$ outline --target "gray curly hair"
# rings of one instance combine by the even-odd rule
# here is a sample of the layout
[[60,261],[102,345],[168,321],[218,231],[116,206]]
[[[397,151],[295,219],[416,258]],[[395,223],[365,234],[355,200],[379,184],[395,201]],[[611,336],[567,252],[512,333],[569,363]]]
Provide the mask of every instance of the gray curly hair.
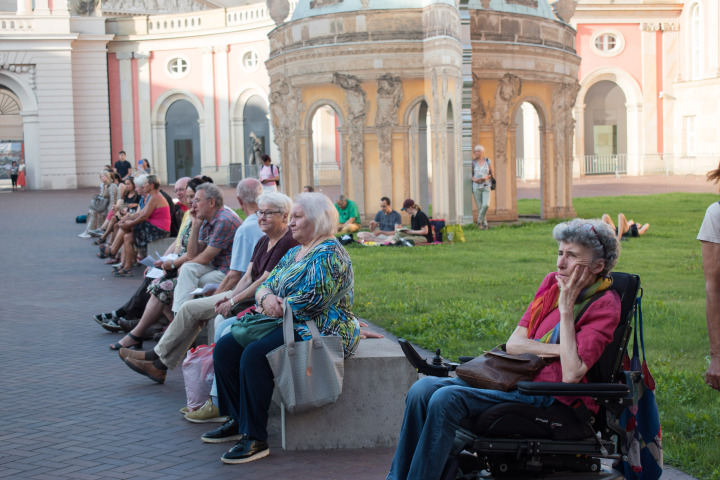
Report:
[[594,260],[602,259],[606,262],[601,275],[607,275],[615,266],[618,260],[620,248],[615,232],[605,223],[599,219],[582,219],[578,218],[556,225],[553,230],[553,238],[558,242],[575,243],[586,247],[593,251],[594,255]]

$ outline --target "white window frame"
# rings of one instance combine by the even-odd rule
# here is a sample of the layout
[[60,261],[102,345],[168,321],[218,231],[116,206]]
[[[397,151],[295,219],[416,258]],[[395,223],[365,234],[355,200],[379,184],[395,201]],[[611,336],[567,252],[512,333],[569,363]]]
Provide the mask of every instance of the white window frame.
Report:
[[[256,49],[249,49],[242,52],[240,56],[240,63],[243,70],[250,73],[255,72],[259,68],[260,62],[260,57]],[[255,65],[251,66],[246,65],[245,60],[248,55],[254,55]]]
[[[599,56],[608,57],[612,57],[620,54],[625,49],[625,40],[623,35],[619,31],[610,29],[604,29],[596,32],[591,36],[590,41],[592,51]],[[605,35],[611,35],[615,37],[616,42],[615,46],[611,50],[605,51],[597,47],[596,44],[597,39]]]
[[[178,55],[176,54],[169,58],[166,63],[165,68],[166,73],[170,78],[179,79],[186,77],[189,73],[191,69],[191,64],[187,57],[183,55]],[[184,71],[180,72],[171,70],[171,64],[176,60],[184,62],[186,67]]]

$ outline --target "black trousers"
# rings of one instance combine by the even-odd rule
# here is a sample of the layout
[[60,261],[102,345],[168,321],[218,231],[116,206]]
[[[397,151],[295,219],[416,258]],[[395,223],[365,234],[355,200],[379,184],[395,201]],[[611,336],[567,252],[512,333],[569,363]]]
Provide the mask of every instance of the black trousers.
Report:
[[140,319],[142,316],[151,294],[147,292],[147,288],[153,280],[152,278],[144,278],[142,283],[126,304],[121,307],[118,311],[121,315],[129,319]]

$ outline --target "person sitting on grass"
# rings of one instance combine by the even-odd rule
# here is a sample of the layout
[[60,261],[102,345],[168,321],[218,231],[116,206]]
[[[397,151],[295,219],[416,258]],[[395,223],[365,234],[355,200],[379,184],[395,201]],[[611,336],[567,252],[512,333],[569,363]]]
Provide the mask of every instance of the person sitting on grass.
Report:
[[[600,220],[575,219],[555,226],[552,237],[558,242],[556,270],[545,277],[525,313],[506,344],[506,351],[511,354],[530,353],[544,357],[550,362],[532,378],[537,382],[587,383],[587,371],[597,362],[606,346],[612,341],[615,329],[620,320],[621,302],[617,293],[610,289],[613,279],[608,275],[616,264],[619,253],[619,243],[611,228]],[[405,413],[399,440],[387,480],[438,480],[441,476],[461,420],[480,414],[493,405],[512,403],[546,408],[557,401],[566,404],[581,402],[592,412],[598,412],[599,405],[590,397],[562,397],[523,395],[517,390],[506,391],[473,388],[458,377],[429,377],[418,380],[410,389],[406,398]],[[583,311],[584,307],[596,293],[602,293]]]
[[649,228],[649,223],[640,226],[632,220],[627,220],[625,215],[622,213],[618,213],[618,226],[616,227],[611,218],[606,212],[602,217],[603,222],[607,224],[615,231],[619,241],[622,240],[626,240],[631,237],[638,237],[646,233]]
[[421,211],[420,206],[415,204],[414,199],[406,199],[401,210],[411,215],[411,225],[409,229],[403,228],[398,229],[393,238],[393,242],[405,240],[411,240],[414,244],[425,243],[433,243],[432,229],[430,225],[429,219],[425,213]]
[[357,204],[353,201],[348,199],[343,195],[339,195],[335,204],[335,208],[337,209],[339,216],[339,223],[336,231],[340,234],[351,234],[360,230],[360,216]]
[[368,242],[385,243],[390,241],[395,234],[397,229],[401,226],[402,219],[400,214],[391,208],[391,200],[387,197],[382,197],[380,203],[381,209],[370,223],[370,232],[358,232],[358,240],[362,242]]

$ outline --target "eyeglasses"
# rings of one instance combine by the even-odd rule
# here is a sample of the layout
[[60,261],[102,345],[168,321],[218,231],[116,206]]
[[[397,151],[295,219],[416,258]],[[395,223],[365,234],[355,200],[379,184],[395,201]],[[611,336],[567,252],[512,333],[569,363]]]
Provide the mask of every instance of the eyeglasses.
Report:
[[265,210],[267,211],[258,210],[256,213],[258,217],[270,217],[274,215],[275,214],[282,213],[282,211],[275,211]]
[[582,225],[582,229],[587,231],[591,230],[600,244],[603,250],[604,256],[606,253],[606,249],[597,232],[592,224],[587,223]]

